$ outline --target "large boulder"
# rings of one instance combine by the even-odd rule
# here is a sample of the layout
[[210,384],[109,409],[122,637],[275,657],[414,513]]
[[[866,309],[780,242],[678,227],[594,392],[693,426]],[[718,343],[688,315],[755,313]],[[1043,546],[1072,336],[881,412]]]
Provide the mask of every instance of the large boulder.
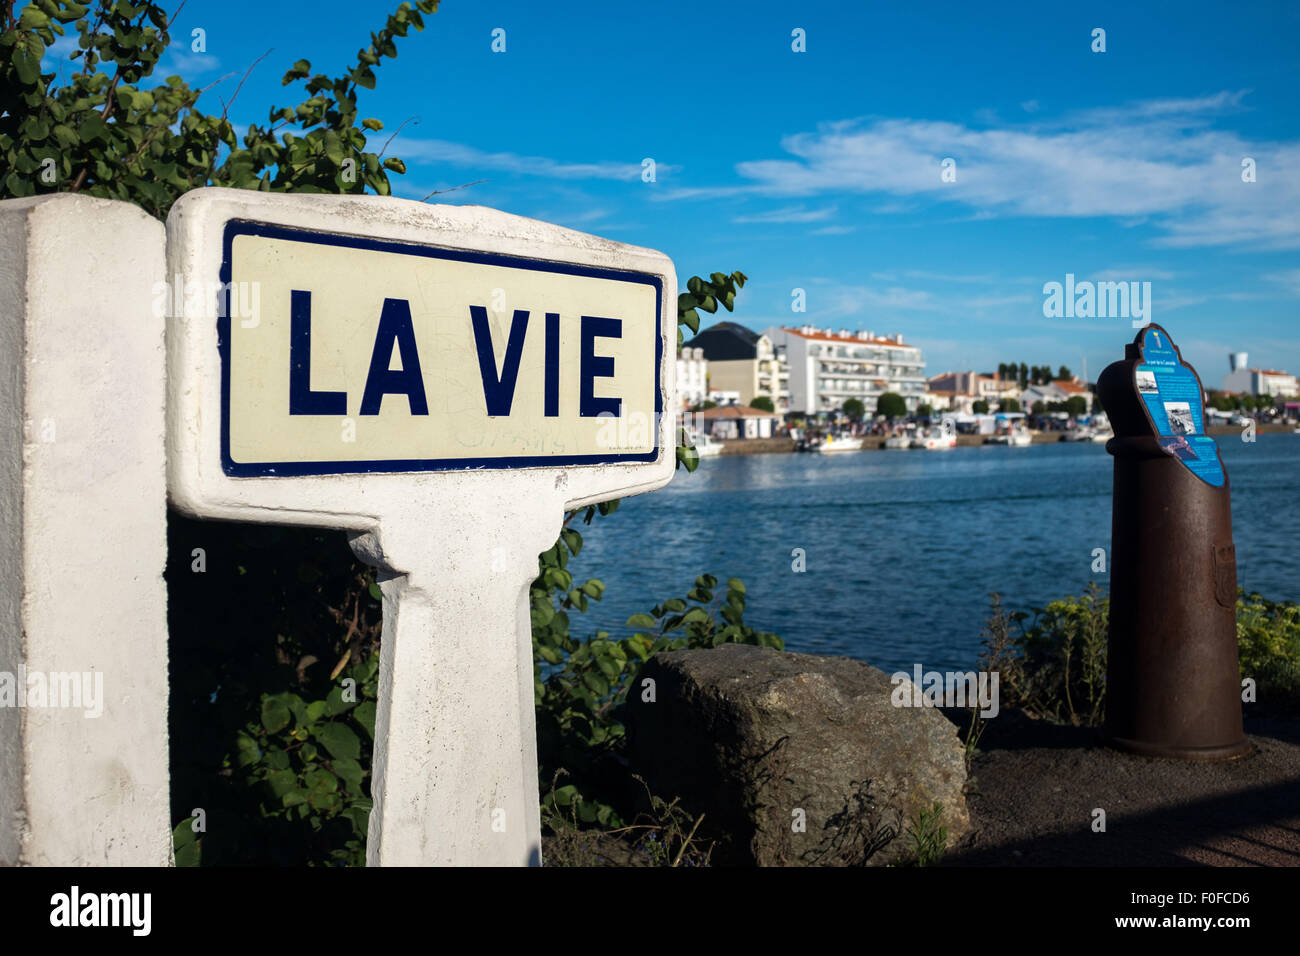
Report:
[[914,846],[907,829],[937,802],[950,846],[970,828],[963,791],[966,778],[963,748],[954,725],[936,709],[892,706],[890,676],[853,659],[783,652],[746,645],[724,645],[714,649],[661,652],[645,662],[629,695],[627,722],[631,765],[658,797],[680,797],[683,808],[706,815],[702,831],[719,839],[713,862],[743,865],[876,865],[911,855]]

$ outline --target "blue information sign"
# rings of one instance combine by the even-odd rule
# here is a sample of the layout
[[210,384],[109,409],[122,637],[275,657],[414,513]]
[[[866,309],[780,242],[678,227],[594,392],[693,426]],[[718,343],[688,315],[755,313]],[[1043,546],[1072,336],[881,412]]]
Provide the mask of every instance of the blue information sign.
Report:
[[1215,439],[1205,434],[1202,386],[1194,370],[1183,362],[1178,351],[1164,330],[1153,326],[1146,329],[1141,341],[1142,360],[1134,366],[1134,383],[1157,435],[1157,441],[1165,452],[1178,460],[1195,475],[1215,487],[1223,486],[1225,478]]

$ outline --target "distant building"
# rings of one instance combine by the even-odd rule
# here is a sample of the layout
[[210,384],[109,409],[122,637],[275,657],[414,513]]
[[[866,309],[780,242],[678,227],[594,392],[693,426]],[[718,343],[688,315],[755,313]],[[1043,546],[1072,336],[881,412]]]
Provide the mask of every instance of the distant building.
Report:
[[849,397],[861,400],[869,415],[875,415],[877,399],[887,391],[902,395],[910,414],[923,402],[927,390],[921,349],[903,342],[901,333],[890,337],[878,337],[871,331],[823,330],[807,324],[798,328],[770,327],[763,332],[779,350],[784,350],[789,369],[789,411],[807,414],[838,412]]
[[719,440],[772,438],[779,415],[743,405],[731,405],[707,409],[692,416],[704,432]]
[[704,402],[708,396],[708,362],[702,349],[684,347],[679,350],[676,366],[678,392],[683,408],[688,409]]
[[954,397],[960,394],[953,390],[939,390],[929,389],[922,397],[920,404],[927,404],[934,411],[948,410],[952,408]]
[[928,378],[928,387],[932,392],[964,394],[971,397],[971,401],[980,400],[986,401],[991,407],[1006,398],[1017,398],[1020,390],[1016,381],[1009,379],[1003,379],[993,372],[983,374],[972,371],[964,372],[947,372]]
[[720,322],[700,332],[683,346],[687,348],[699,349],[708,362],[709,391],[738,393],[740,404],[747,405],[760,395],[771,399],[776,410],[781,414],[789,409],[788,369],[780,352],[769,337],[733,322]]
[[1075,396],[1082,396],[1088,403],[1088,410],[1092,408],[1092,395],[1087,386],[1076,379],[1069,380],[1057,380],[1047,384],[1031,385],[1021,392],[1019,398],[1022,409],[1026,412],[1031,412],[1034,404],[1040,401],[1046,404],[1064,402]]
[[1256,368],[1242,368],[1231,372],[1223,378],[1223,390],[1236,393],[1245,393],[1256,396],[1294,396],[1299,394],[1296,376],[1282,371]]
[[978,399],[974,395],[952,389],[931,389],[922,396],[922,403],[930,405],[933,411],[949,411],[961,414],[973,414],[973,406]]

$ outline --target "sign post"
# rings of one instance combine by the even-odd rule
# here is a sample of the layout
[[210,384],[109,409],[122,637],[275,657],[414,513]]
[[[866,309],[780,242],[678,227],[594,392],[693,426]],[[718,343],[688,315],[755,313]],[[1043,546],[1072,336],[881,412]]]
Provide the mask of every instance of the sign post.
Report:
[[1113,511],[1106,720],[1106,736],[1113,746],[1145,755],[1204,760],[1225,759],[1250,753],[1251,747],[1243,732],[1235,617],[1237,586],[1228,479],[1215,439],[1205,434],[1202,384],[1161,325],[1149,324],[1126,347],[1125,359],[1107,366],[1098,381],[1098,393],[1116,435],[1106,446],[1114,458]]
[[168,271],[185,292],[169,321],[168,486],[174,506],[197,517],[344,528],[357,555],[382,571],[383,625],[368,850],[369,865],[539,863],[540,846],[532,658],[527,588],[537,572],[537,555],[555,542],[565,510],[662,487],[676,465],[672,423],[676,286],[672,264],[664,255],[483,208],[438,206],[378,197],[279,196],[204,188],[177,201],[168,220]]

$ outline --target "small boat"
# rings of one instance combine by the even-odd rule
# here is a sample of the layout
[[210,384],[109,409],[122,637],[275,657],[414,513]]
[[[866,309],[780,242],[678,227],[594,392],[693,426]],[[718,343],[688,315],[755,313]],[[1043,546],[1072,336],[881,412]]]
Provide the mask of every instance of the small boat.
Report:
[[1032,445],[1032,437],[1028,430],[1022,425],[1018,424],[1011,429],[1011,431],[994,435],[986,439],[986,444],[1002,445],[1020,447]]
[[725,443],[716,441],[711,435],[692,432],[688,432],[688,438],[695,449],[699,458],[716,456],[720,454]]
[[1107,442],[1115,436],[1111,429],[1107,428],[1105,429],[1095,429],[1092,434],[1090,440],[1094,443],[1102,443]]
[[928,429],[913,439],[911,447],[929,450],[947,450],[955,447],[957,443],[955,432],[940,427]]
[[853,437],[845,435],[828,435],[823,441],[814,448],[815,451],[827,453],[845,451],[857,451],[862,449],[863,439],[859,437]]
[[1077,426],[1063,433],[1058,441],[1067,442],[1089,442],[1093,441],[1094,430],[1086,426]]
[[908,449],[912,447],[912,438],[905,434],[891,437],[886,439],[883,445],[884,449]]

